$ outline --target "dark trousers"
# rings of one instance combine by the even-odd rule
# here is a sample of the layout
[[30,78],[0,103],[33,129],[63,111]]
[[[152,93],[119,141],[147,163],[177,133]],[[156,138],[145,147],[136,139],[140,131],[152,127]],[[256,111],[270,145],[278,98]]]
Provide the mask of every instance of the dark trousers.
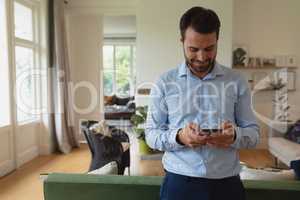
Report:
[[199,178],[184,176],[168,172],[167,171],[160,191],[160,200],[228,200],[245,200],[245,190],[239,176],[235,176],[222,179],[213,179]]

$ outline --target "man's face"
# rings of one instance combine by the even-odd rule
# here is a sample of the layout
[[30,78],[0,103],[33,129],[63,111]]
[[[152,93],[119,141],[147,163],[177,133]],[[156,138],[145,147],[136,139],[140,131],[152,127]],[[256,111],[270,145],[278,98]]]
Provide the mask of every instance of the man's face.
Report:
[[217,53],[217,37],[216,32],[206,34],[202,34],[197,32],[193,30],[194,29],[190,27],[186,30],[185,34],[185,38],[180,40],[183,42],[184,55],[187,63],[193,72],[200,74],[206,73],[212,66],[215,62],[216,57]]

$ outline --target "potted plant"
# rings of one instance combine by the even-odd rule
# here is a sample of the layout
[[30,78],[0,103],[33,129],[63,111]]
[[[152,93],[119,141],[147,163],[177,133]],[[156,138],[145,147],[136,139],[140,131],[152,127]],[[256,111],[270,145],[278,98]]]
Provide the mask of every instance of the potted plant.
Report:
[[148,154],[152,153],[152,151],[150,147],[146,144],[145,137],[145,129],[144,127],[147,116],[147,114],[148,106],[139,106],[136,108],[136,112],[135,114],[131,116],[131,120],[130,120],[133,125],[133,129],[139,141],[139,149],[141,154]]

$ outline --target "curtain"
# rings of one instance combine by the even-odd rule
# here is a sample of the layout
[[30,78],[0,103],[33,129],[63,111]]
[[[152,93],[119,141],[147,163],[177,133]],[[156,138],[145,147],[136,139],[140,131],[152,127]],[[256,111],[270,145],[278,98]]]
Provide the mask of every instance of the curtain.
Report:
[[68,85],[71,81],[70,69],[66,34],[65,15],[65,0],[49,0],[49,37],[50,59],[49,88],[50,90],[49,99],[51,111],[50,116],[50,126],[52,134],[52,142],[54,150],[64,153],[68,153],[75,147],[79,147],[78,137],[74,129],[74,113],[72,107],[71,91],[68,90]]

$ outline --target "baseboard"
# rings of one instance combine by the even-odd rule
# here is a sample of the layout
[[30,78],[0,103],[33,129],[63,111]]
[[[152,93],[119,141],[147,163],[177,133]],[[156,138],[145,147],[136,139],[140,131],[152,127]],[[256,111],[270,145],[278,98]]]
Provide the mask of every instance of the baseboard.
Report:
[[16,167],[19,167],[28,162],[29,161],[33,160],[33,159],[39,155],[39,148],[36,146],[34,146],[30,148],[24,152],[23,152],[17,156],[17,164],[18,166]]
[[7,160],[7,161],[0,163],[0,177],[1,177],[7,174],[15,169],[14,167],[14,163],[13,160]]

